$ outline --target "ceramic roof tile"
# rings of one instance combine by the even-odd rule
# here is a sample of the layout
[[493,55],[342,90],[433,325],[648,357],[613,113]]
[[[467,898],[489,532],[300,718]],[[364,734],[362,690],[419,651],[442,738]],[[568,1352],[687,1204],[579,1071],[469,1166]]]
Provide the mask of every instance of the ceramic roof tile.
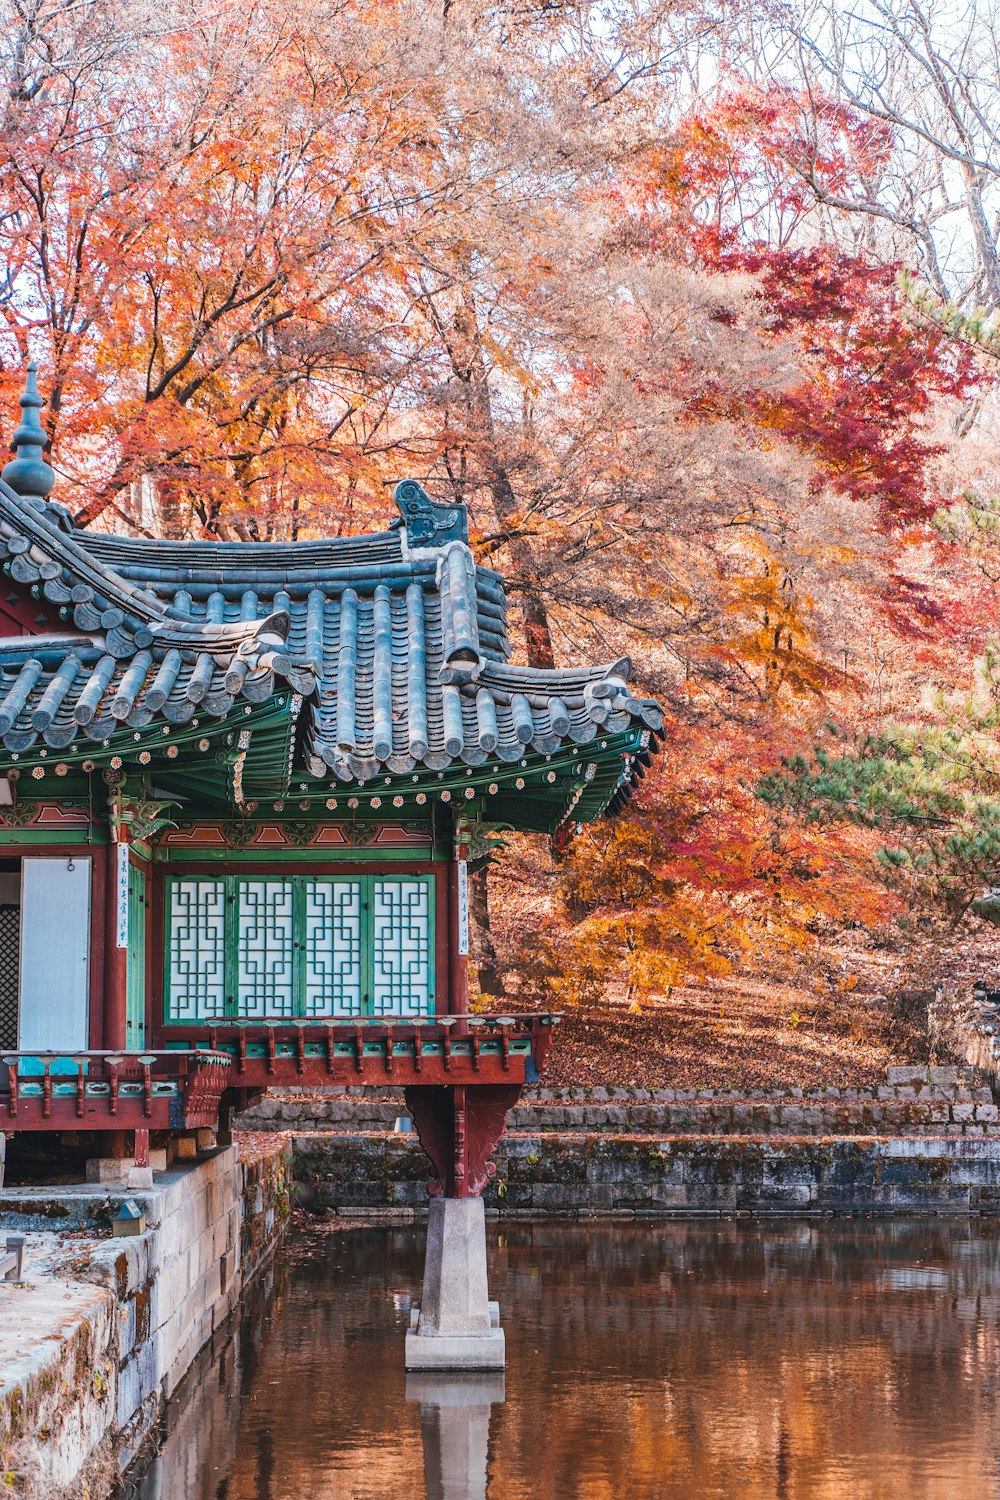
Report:
[[[546,672],[509,664],[504,594],[496,574],[477,568],[466,540],[453,535],[440,547],[413,547],[405,528],[334,544],[157,543],[79,532],[68,534],[42,511],[23,516],[24,501],[0,483],[0,548],[12,576],[19,577],[28,556],[43,595],[50,584],[79,633],[0,640],[0,735],[7,750],[23,753],[37,742],[64,748],[76,738],[106,739],[117,727],[143,725],[158,715],[171,724],[187,723],[197,711],[221,718],[242,697],[258,703],[285,684],[309,699],[302,744],[307,770],[343,781],[368,780],[383,767],[394,773],[521,758],[527,747],[543,754],[639,723],[658,731],[661,721],[657,705],[630,695],[627,662]],[[17,550],[16,539],[30,533],[30,548]],[[53,564],[42,579],[41,561]]]
[[[42,494],[19,493],[0,481],[0,561],[11,578],[43,599],[66,621],[66,628],[46,635],[0,638],[0,739],[9,753],[107,739],[124,728],[188,723],[196,713],[222,718],[241,700],[252,706],[287,688],[305,698],[299,752],[309,773],[345,782],[370,780],[375,774],[517,761],[530,751],[546,756],[637,725],[656,734],[663,724],[657,704],[633,696],[628,687],[629,661],[548,671],[510,664],[503,580],[477,565],[468,544],[464,506],[434,504],[417,483],[406,481],[395,489],[400,518],[385,533],[287,544],[139,540],[72,529],[65,512]],[[626,791],[642,766],[623,776]]]

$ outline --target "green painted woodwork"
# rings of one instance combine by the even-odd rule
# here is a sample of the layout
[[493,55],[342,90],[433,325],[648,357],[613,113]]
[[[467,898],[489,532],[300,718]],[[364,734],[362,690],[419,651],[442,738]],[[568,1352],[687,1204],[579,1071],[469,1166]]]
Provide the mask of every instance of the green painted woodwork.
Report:
[[143,1049],[146,1045],[146,920],[145,881],[142,871],[131,863],[128,874],[128,936],[126,1002],[126,1044],[132,1050]]
[[[49,1063],[50,1081],[49,1090],[51,1098],[75,1098],[79,1095],[78,1066],[74,1058],[54,1059],[46,1056],[45,1061]],[[43,1081],[30,1081],[30,1076],[23,1071],[27,1060],[22,1056],[18,1079],[18,1097],[23,1098],[43,1098],[47,1089]],[[180,1080],[156,1078],[151,1085],[152,1095],[155,1099],[180,1097],[184,1085]],[[87,1080],[84,1085],[84,1097],[95,1099],[107,1099],[111,1093],[111,1083],[103,1080]],[[122,1099],[143,1099],[144,1083],[123,1081],[118,1084],[118,1096]],[[68,1065],[59,1072],[73,1074],[72,1080],[58,1081],[57,1066],[60,1062]],[[43,1064],[39,1059],[38,1070],[42,1072]]]
[[166,882],[165,1024],[183,1024],[221,1019],[324,1019],[334,1016],[395,1016],[435,1013],[434,882],[428,875],[171,876]]
[[633,778],[632,762],[649,754],[650,731],[636,727],[601,737],[584,746],[570,746],[543,757],[529,753],[514,763],[491,759],[476,767],[457,764],[440,773],[423,769],[403,775],[384,775],[345,790],[298,775],[292,778],[287,797],[277,804],[263,802],[255,816],[267,822],[273,811],[303,819],[378,821],[425,819],[430,824],[433,809],[521,829],[552,832],[566,819],[590,821],[601,814]]
[[233,801],[233,769],[240,753],[239,734],[251,730],[254,770],[244,772],[245,788],[257,795],[282,796],[287,788],[294,723],[291,693],[280,693],[261,706],[238,705],[223,717],[196,717],[184,725],[152,724],[115,733],[107,744],[75,743],[64,749],[36,747],[26,753],[0,754],[0,761],[19,772],[19,793],[36,800],[85,801],[89,798],[88,771],[95,768],[124,771],[132,781],[134,775],[155,777],[158,789],[231,813]]
[[49,845],[101,845],[109,843],[108,830],[97,826],[90,829],[82,827],[68,829],[48,828],[0,827],[0,845],[11,848],[22,847],[35,847]]
[[[430,828],[447,823],[451,813],[482,822],[550,832],[566,819],[588,821],[598,816],[631,775],[630,761],[646,753],[647,732],[635,728],[545,757],[527,756],[512,764],[490,759],[481,766],[383,776],[345,792],[298,774],[280,796],[255,794],[242,813],[248,822],[328,823],[369,827],[377,822],[403,822]],[[178,799],[171,812],[176,821],[232,820],[231,791],[239,736],[231,724],[224,734],[214,725],[212,740],[185,725],[188,740],[175,759],[166,759],[167,740],[161,740],[149,765],[132,764],[128,747],[123,747],[128,790],[155,783],[157,794]],[[90,811],[92,788],[73,766],[65,777],[57,776],[50,761],[38,781],[21,767],[17,826],[0,825],[0,844],[104,842],[103,824],[96,818],[91,841],[84,830],[38,829],[23,825],[21,809],[33,802],[50,801]],[[242,720],[254,728],[250,756],[266,749],[272,729],[277,733],[272,753],[287,760],[291,720],[279,697],[268,710]],[[390,860],[409,857],[406,851],[325,848],[322,857]],[[246,858],[245,852],[168,850],[167,858]],[[309,849],[273,850],[274,859],[311,858]],[[198,748],[203,737],[210,748],[203,752]],[[100,788],[100,772],[93,772],[94,782]]]

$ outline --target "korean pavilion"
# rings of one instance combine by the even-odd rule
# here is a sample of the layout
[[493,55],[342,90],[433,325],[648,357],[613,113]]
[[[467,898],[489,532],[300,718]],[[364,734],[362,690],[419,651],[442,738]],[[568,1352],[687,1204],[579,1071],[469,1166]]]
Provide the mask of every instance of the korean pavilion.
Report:
[[33,366],[0,487],[0,1051],[0,1118],[4,1132],[97,1133],[93,1157],[127,1154],[144,1167],[149,1143],[215,1126],[272,1084],[401,1084],[442,1200],[476,1199],[490,1176],[489,1158],[521,1086],[539,1076],[554,1018],[469,1013],[467,871],[500,828],[547,831],[617,811],[643,773],[662,725],[658,705],[630,693],[627,662],[547,671],[511,664],[503,580],[474,561],[463,504],[434,502],[413,480],[395,486],[398,517],[383,533],[285,543],[165,541],[81,529],[49,494],[54,486]]

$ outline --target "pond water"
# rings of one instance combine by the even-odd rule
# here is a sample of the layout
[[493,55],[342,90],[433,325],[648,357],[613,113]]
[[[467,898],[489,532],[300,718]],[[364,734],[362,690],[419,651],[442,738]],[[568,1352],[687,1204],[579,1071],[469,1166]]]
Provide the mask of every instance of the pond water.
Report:
[[246,1307],[235,1331],[202,1358],[172,1403],[162,1452],[126,1492],[130,1500],[541,1500],[904,1500],[980,1500],[1000,1496],[1000,1237],[991,1221],[931,1219],[889,1222],[787,1220],[678,1223],[514,1223],[490,1226],[491,1294],[499,1297],[509,1353],[506,1378],[405,1377],[401,1360],[410,1299],[420,1291],[423,1233],[418,1227],[295,1232],[279,1263]]

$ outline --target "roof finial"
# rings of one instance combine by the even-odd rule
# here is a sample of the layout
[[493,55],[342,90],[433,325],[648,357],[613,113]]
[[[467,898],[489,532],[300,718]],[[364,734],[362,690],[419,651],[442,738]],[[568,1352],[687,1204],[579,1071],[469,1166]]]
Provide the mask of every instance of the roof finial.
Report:
[[409,545],[417,547],[440,546],[455,540],[468,543],[467,514],[465,506],[461,501],[445,504],[432,501],[418,481],[407,478],[394,486],[394,499],[401,516],[390,523],[390,529],[404,528]]
[[37,385],[37,364],[32,362],[28,364],[25,390],[19,401],[22,412],[21,420],[14,432],[12,440],[17,456],[5,465],[0,476],[18,495],[30,501],[44,502],[55,482],[55,473],[43,456],[47,435],[41,424],[38,413],[45,403],[39,395]]

